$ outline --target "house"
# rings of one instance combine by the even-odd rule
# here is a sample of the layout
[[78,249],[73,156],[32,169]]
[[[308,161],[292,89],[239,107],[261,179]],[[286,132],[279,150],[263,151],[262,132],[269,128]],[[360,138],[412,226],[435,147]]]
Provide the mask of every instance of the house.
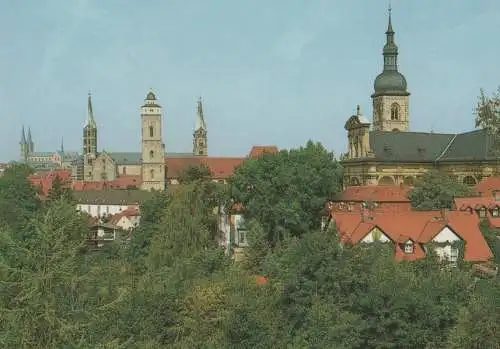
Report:
[[109,222],[117,227],[122,230],[129,231],[133,229],[139,225],[140,221],[140,213],[139,208],[132,206],[112,216]]
[[412,209],[411,202],[408,196],[412,189],[412,187],[403,185],[387,186],[379,186],[367,185],[365,186],[353,186],[345,188],[345,190],[334,197],[327,203],[328,211],[334,210],[337,211],[346,211],[358,210],[362,207],[368,208],[368,206],[383,208],[387,208],[392,210],[396,210],[404,212]]
[[230,212],[224,212],[223,208],[219,208],[218,219],[219,230],[221,234],[220,239],[220,245],[226,249],[230,253],[234,256],[235,260],[240,260],[243,252],[244,247],[248,246],[247,231],[243,214],[243,206],[240,204],[235,204]]
[[77,210],[88,214],[93,217],[113,216],[125,210],[138,209],[141,203],[152,197],[153,193],[147,191],[137,190],[128,190],[107,189],[103,190],[95,190],[77,191],[73,193],[73,195],[77,203]]
[[384,242],[393,244],[396,261],[410,261],[423,259],[433,250],[441,259],[455,263],[460,257],[460,250],[459,245],[464,244],[464,251],[463,260],[471,262],[487,262],[493,257],[492,253],[479,228],[480,219],[477,215],[462,211],[409,211],[405,212],[380,209],[369,210],[363,209],[352,211],[338,212],[332,211],[331,218],[334,222],[342,243],[354,245],[362,243]]
[[494,228],[500,228],[500,195],[493,196],[483,196],[473,197],[455,198],[454,203],[457,210],[462,211],[466,211],[473,214],[477,215],[481,220],[487,220],[490,226]]
[[118,227],[110,223],[105,223],[97,221],[93,221],[89,226],[89,231],[88,246],[93,249],[103,247],[107,243],[113,242],[116,240],[117,236]]

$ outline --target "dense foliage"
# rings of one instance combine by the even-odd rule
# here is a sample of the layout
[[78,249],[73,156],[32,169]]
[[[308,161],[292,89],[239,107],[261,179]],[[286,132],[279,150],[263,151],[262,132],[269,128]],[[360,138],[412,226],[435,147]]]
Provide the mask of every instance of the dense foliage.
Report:
[[447,175],[438,171],[429,171],[424,174],[420,180],[415,183],[414,188],[409,195],[413,207],[418,210],[434,210],[443,208],[448,209],[452,209],[455,197],[465,197],[474,195],[474,191],[464,184],[457,182]]
[[487,130],[490,135],[491,135],[492,141],[491,145],[495,155],[500,157],[500,85],[496,92],[489,96],[481,89],[475,109],[476,121],[475,123],[477,127]]
[[[2,215],[5,224],[0,227],[0,347],[27,349],[71,349],[256,348],[319,348],[369,349],[396,348],[495,349],[500,341],[499,280],[476,280],[467,269],[442,269],[433,258],[414,263],[395,263],[390,245],[378,244],[368,247],[341,247],[335,229],[320,233],[315,229],[317,209],[320,201],[338,189],[340,166],[319,146],[311,143],[304,148],[252,160],[235,174],[233,185],[243,189],[246,183],[251,183],[253,192],[263,201],[262,208],[250,196],[242,195],[254,213],[248,225],[250,245],[245,263],[233,263],[219,246],[213,211],[215,205],[225,205],[224,191],[209,181],[197,180],[174,191],[158,193],[142,207],[142,219],[129,244],[91,252],[86,250],[87,217],[77,212],[67,195],[61,195],[41,204],[21,173],[10,173],[0,180],[0,199],[3,207],[15,206],[13,211],[23,224],[15,224]],[[20,200],[8,194],[10,185],[24,191]],[[271,229],[282,229],[290,232],[276,241]],[[279,215],[294,216],[292,224],[280,224]],[[263,284],[256,282],[256,273],[267,276],[268,282]],[[273,189],[268,180],[280,187],[281,191]],[[276,178],[265,176],[270,171]]]

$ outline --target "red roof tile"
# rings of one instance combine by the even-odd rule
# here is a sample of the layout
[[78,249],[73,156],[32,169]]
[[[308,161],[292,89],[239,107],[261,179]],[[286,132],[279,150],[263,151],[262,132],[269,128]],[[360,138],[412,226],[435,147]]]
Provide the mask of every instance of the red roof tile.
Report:
[[[469,261],[487,261],[493,256],[479,228],[479,219],[477,215],[458,211],[443,211],[442,213],[434,211],[421,211],[395,212],[388,210],[359,210],[351,212],[332,212],[332,217],[335,222],[337,230],[343,243],[357,244],[361,241],[376,227],[395,243],[395,259],[400,260],[412,260],[424,258],[425,252],[420,245],[428,243],[442,230],[447,227],[457,234],[465,243],[464,260]],[[399,245],[409,240],[415,242],[413,253],[407,254]]]
[[261,156],[266,153],[272,154],[276,154],[280,152],[279,151],[277,147],[273,145],[269,145],[267,146],[253,146],[248,156],[250,158],[255,159]]
[[49,171],[39,172],[29,176],[29,180],[33,186],[40,188],[41,194],[42,196],[46,196],[49,192],[52,187],[54,181],[57,176],[63,184],[68,184],[71,180],[72,175],[71,170],[63,169],[57,169]]
[[167,179],[178,179],[182,174],[182,172],[191,166],[196,166],[205,165],[211,170],[213,179],[224,179],[232,175],[235,168],[241,165],[247,158],[235,157],[197,157],[193,156],[181,157],[172,157],[167,155],[165,158],[167,169]]
[[332,201],[343,201],[360,202],[364,201],[383,202],[410,202],[408,195],[411,191],[412,188],[407,186],[352,186],[347,188],[335,198]]
[[486,216],[489,222],[490,226],[496,228],[500,228],[500,217],[494,217],[491,212],[496,209],[500,210],[500,198],[492,197],[481,196],[477,197],[454,198],[455,205],[457,210],[470,212],[482,209],[482,208],[486,209]]
[[500,176],[492,176],[494,177],[490,177],[486,178],[476,185],[476,191],[482,196],[493,196],[493,192],[496,191],[500,192]]

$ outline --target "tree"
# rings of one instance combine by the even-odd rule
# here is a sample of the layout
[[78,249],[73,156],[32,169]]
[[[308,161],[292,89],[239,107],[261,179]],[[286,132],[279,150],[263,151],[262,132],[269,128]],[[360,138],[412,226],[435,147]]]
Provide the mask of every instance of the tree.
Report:
[[71,201],[73,197],[71,189],[68,187],[68,183],[64,183],[57,174],[52,183],[52,186],[49,191],[48,194],[49,199],[53,201],[54,200],[66,200]]
[[341,190],[342,176],[342,170],[340,165],[331,153],[326,150],[321,144],[310,141],[305,146],[297,149],[283,150],[276,154],[265,154],[257,159],[250,159],[237,169],[230,180],[231,190],[234,201],[243,205],[246,219],[256,219],[263,229],[269,242],[274,246],[287,235],[299,236],[320,226],[322,209],[326,200]]
[[500,85],[497,90],[491,97],[486,95],[483,89],[481,89],[475,109],[476,121],[475,119],[476,126],[486,130],[492,137],[492,146],[493,154],[500,156]]
[[416,182],[413,189],[409,195],[413,207],[418,210],[452,209],[453,205],[453,201],[455,197],[465,197],[474,195],[474,191],[463,183],[458,183],[448,176],[438,171],[430,171],[425,173],[420,180]]
[[191,183],[202,180],[200,181],[208,180],[212,178],[212,173],[209,167],[204,164],[196,166],[191,165],[181,173],[180,180],[180,184],[187,184]]
[[32,215],[40,209],[41,204],[37,194],[37,190],[30,183],[28,177],[32,172],[31,168],[23,164],[13,164],[5,170],[4,174],[0,179],[0,225],[6,225],[16,232],[21,232],[23,227]]

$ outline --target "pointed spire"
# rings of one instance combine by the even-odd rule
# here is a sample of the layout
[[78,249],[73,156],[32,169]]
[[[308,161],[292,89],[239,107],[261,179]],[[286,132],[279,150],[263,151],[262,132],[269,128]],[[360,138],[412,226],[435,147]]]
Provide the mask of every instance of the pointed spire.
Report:
[[32,138],[31,131],[30,127],[28,127],[27,142],[27,143],[31,144],[33,143]]
[[201,129],[206,130],[206,126],[204,118],[203,111],[202,100],[200,96],[197,102],[197,117],[195,130],[197,130]]
[[88,124],[92,126],[96,127],[96,123],[94,117],[92,105],[91,94],[90,90],[88,93]]
[[25,129],[23,124],[22,127],[22,132],[21,137],[20,144],[23,145],[27,144],[25,133]]
[[61,140],[61,144],[60,151],[62,153],[64,153],[64,140],[62,136]]
[[389,14],[388,23],[388,28],[386,34],[392,33],[393,35],[394,33],[392,26],[392,22],[391,15],[392,10],[391,1],[389,1],[388,14]]

